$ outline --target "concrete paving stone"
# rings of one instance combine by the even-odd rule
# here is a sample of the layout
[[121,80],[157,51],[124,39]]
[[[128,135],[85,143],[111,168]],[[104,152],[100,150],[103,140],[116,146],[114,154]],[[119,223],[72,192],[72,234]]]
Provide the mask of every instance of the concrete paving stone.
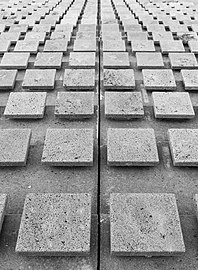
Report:
[[133,31],[127,31],[127,37],[128,41],[141,40],[146,40],[144,41],[148,40],[148,34],[146,32],[142,32],[138,31],[137,32]]
[[94,39],[76,39],[74,42],[73,51],[94,51],[95,53],[96,49],[96,40]]
[[0,88],[1,92],[3,90],[10,90],[14,89],[14,87],[17,75],[17,70],[2,70],[4,69],[0,70]]
[[101,24],[101,30],[103,33],[106,32],[111,33],[109,32],[115,31],[119,32],[119,24],[115,23],[117,24]]
[[0,129],[0,166],[25,166],[26,164],[28,154],[28,150],[30,142],[31,136],[31,129]]
[[163,90],[161,91],[168,90],[176,90],[176,84],[175,79],[173,73],[171,69],[152,69],[154,70],[148,69],[143,69],[142,72],[143,76],[144,86],[146,90]]
[[134,71],[131,69],[104,69],[104,75],[103,84],[105,89],[135,89],[135,82]]
[[57,39],[53,40],[46,40],[44,47],[44,50],[42,51],[49,52],[66,52],[67,50],[68,40],[64,39]]
[[155,44],[160,44],[158,43],[162,40],[167,40],[171,41],[175,40],[173,38],[173,36],[171,32],[152,32],[152,34],[153,40]]
[[76,39],[80,39],[78,40],[82,39],[82,40],[86,39],[90,40],[92,39],[96,40],[96,31],[78,31],[76,35]]
[[181,92],[173,92],[175,93],[169,92],[153,92],[152,95],[154,104],[154,108],[155,118],[176,118],[185,119],[192,118],[196,115],[195,114],[190,97],[189,93]]
[[39,41],[37,40],[31,40],[27,41],[26,39],[26,41],[22,40],[18,40],[14,49],[14,52],[29,52],[35,54],[37,53],[39,45]]
[[96,32],[96,24],[81,24],[78,26],[78,30],[79,32],[84,31],[89,31]]
[[196,58],[194,54],[192,53],[169,53],[169,57],[171,65],[172,68],[174,69],[191,68],[198,68],[198,66]]
[[171,32],[177,34],[175,33],[184,32],[189,32],[189,31],[186,25],[178,24],[180,25],[172,24],[174,25],[170,25],[169,28]]
[[95,70],[93,69],[65,69],[63,84],[63,86],[69,89],[93,89],[95,86]]
[[54,89],[55,81],[56,69],[27,69],[25,73],[24,79],[22,85],[23,88],[26,89],[46,89],[46,90],[50,89]]
[[51,25],[49,24],[38,24],[34,25],[34,27],[32,28],[32,32],[43,32],[50,33],[51,29]]
[[154,42],[151,40],[141,41],[143,40],[133,40],[132,42],[131,40],[132,52],[154,52],[155,50]]
[[62,118],[74,119],[89,118],[93,116],[94,114],[94,93],[92,92],[58,92],[57,95],[56,103],[55,108],[55,115]]
[[107,134],[107,164],[113,166],[153,166],[159,163],[159,160],[157,148],[154,131],[153,129],[149,129],[121,128],[109,128]]
[[198,54],[198,41],[194,41],[192,40],[188,42],[188,45],[190,49],[190,53],[191,52],[195,54]]
[[5,213],[7,202],[7,194],[5,194],[1,193],[0,196],[0,231],[1,231],[4,219]]
[[15,24],[11,25],[8,32],[12,32],[25,33],[28,31],[28,25],[20,24]]
[[175,195],[170,193],[112,193],[110,196],[110,221],[111,243],[111,254],[121,256],[144,256],[148,257],[157,256],[173,256],[182,255],[185,251],[185,247],[176,200]]
[[43,118],[44,114],[45,107],[47,95],[47,93],[31,92],[11,92],[9,96],[4,112],[4,116],[8,118],[18,119],[31,118],[37,119],[38,118]]
[[32,32],[27,32],[25,36],[24,41],[33,41],[31,40],[39,41],[40,44],[43,44],[45,41],[46,36],[46,32],[34,32],[30,31]]
[[8,40],[12,42],[12,43],[17,41],[18,39],[19,41],[20,33],[16,32],[3,32],[5,33],[1,33],[0,38],[0,40]]
[[142,32],[142,28],[140,24],[127,24],[129,25],[125,24],[124,23],[124,28],[125,32],[129,32],[128,31],[130,32],[135,31],[133,32],[138,32],[138,31]]
[[107,39],[103,41],[103,51],[126,51],[125,42],[124,40],[109,40]]
[[166,32],[165,29],[164,25],[156,24],[147,24],[146,29],[147,27],[147,31],[148,33],[157,32]]
[[61,256],[65,255],[72,256],[86,255],[90,253],[91,209],[91,195],[86,193],[36,193],[29,193],[26,197],[16,246],[15,251],[26,255]]
[[169,129],[168,132],[168,136],[171,153],[174,167],[175,166],[198,166],[198,129]]
[[56,31],[52,32],[52,33],[50,37],[50,40],[65,40],[69,41],[70,40],[71,32],[65,32]]
[[93,166],[93,146],[94,142],[93,133],[93,129],[86,129],[80,128],[82,129],[47,129],[42,157],[42,163],[52,166]]
[[95,52],[71,52],[69,56],[69,66],[79,67],[83,66],[84,67],[95,67]]
[[163,68],[164,66],[162,55],[161,53],[157,52],[147,52],[149,53],[143,52],[137,52],[136,54],[137,62],[137,66],[139,69],[148,68],[152,69],[155,68]]
[[128,52],[104,52],[103,55],[103,66],[106,67],[128,67],[130,66]]
[[60,69],[61,67],[62,60],[63,56],[63,53],[61,52],[38,52],[34,63],[34,67],[37,68],[42,68],[46,69],[49,68],[56,69]]
[[142,96],[140,92],[105,92],[105,115],[107,118],[120,119],[127,119],[140,118],[144,116],[144,112],[143,105]]
[[21,53],[13,52],[15,53],[9,52],[8,52],[4,53],[4,54],[0,64],[0,68],[10,69],[26,69],[28,65],[28,61],[30,56],[30,53]]
[[2,54],[8,51],[9,48],[11,44],[11,41],[9,40],[5,40],[1,39],[1,35],[0,38],[0,54]]
[[182,71],[181,69],[181,73],[184,85],[186,91],[197,90],[198,90],[198,71],[196,70],[187,70],[183,69]]
[[185,52],[185,49],[181,40],[172,40],[174,41],[168,40],[161,40],[160,43],[161,51],[162,53],[167,54],[171,52],[173,53],[176,52],[174,53],[181,52]]

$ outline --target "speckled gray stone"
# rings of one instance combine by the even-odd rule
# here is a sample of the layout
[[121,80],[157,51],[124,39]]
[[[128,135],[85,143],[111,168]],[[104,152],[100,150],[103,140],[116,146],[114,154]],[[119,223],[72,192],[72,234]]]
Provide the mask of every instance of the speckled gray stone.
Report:
[[165,54],[172,52],[172,53],[177,52],[185,52],[185,49],[181,40],[172,40],[174,41],[168,40],[161,40],[160,42],[161,52]]
[[44,51],[45,52],[66,52],[67,50],[68,41],[64,39],[60,40],[61,39],[58,39],[54,40],[46,40],[44,48],[43,52]]
[[141,69],[143,68],[147,68],[151,69],[156,68],[163,68],[164,66],[164,65],[161,53],[157,52],[153,52],[145,53],[147,52],[140,53],[142,52],[138,52],[136,53],[137,63],[137,67]]
[[51,25],[47,24],[41,24],[43,25],[39,24],[35,24],[33,27],[32,32],[43,32],[50,33],[51,29]]
[[96,49],[96,40],[94,39],[83,39],[77,38],[74,42],[73,51],[94,51],[95,53]]
[[11,92],[9,96],[7,104],[4,112],[4,116],[10,118],[16,118],[14,119],[21,118],[43,118],[44,113],[47,94],[46,92],[17,92]]
[[18,40],[15,46],[14,51],[15,52],[28,52],[36,54],[38,50],[39,45],[39,41],[37,40]]
[[159,69],[161,70],[155,69],[151,70],[147,69],[143,69],[142,71],[143,75],[144,85],[146,90],[163,90],[161,91],[168,90],[176,90],[176,84],[172,70],[168,69]]
[[28,25],[24,24],[14,24],[10,26],[9,31],[10,32],[11,32],[26,33],[28,29]]
[[171,65],[172,68],[174,69],[191,68],[198,68],[198,66],[196,58],[194,54],[192,53],[169,53],[169,57]]
[[183,119],[192,118],[196,115],[195,114],[191,101],[189,94],[190,93],[180,92],[153,92],[152,95],[154,103],[154,108],[155,118],[179,118]]
[[63,53],[61,52],[41,52],[37,53],[37,56],[34,63],[34,67],[37,68],[46,68],[44,69],[50,68],[54,68],[58,69],[61,68],[61,64],[63,56]]
[[4,219],[5,213],[7,202],[7,194],[5,194],[1,193],[0,196],[0,231],[1,231]]
[[198,70],[187,70],[183,69],[182,71],[181,69],[181,74],[182,76],[185,89],[185,90],[190,91],[194,90],[198,90]]
[[146,40],[144,41],[148,40],[148,34],[147,32],[143,32],[137,31],[138,32],[132,31],[127,31],[127,37],[129,41],[138,40]]
[[1,39],[1,34],[0,37],[0,54],[2,54],[8,51],[9,47],[10,47],[11,41],[9,40],[5,40]]
[[158,153],[157,148],[154,131],[153,129],[144,129],[122,128],[109,128],[107,135],[107,164],[114,166],[153,166],[159,163]]
[[198,129],[169,129],[168,132],[169,143],[173,162],[174,166],[198,166]]
[[126,51],[125,43],[126,42],[120,39],[121,40],[116,40],[106,39],[104,40],[103,41],[103,51],[115,51],[119,52],[120,51],[124,51],[122,52]]
[[25,166],[26,164],[31,135],[31,129],[0,129],[0,166]]
[[143,40],[133,40],[132,42],[131,40],[132,52],[149,52],[149,51],[153,52],[155,51],[154,42],[151,40],[141,41]]
[[29,193],[26,197],[16,246],[16,252],[28,255],[57,256],[61,256],[65,255],[70,256],[75,256],[86,255],[90,253],[90,247],[91,215],[91,195],[84,193],[75,194],[63,193],[39,193],[41,194]]
[[56,70],[54,69],[32,69],[27,69],[25,73],[24,79],[22,85],[23,88],[28,89],[53,89],[55,84],[55,80]]
[[48,129],[46,135],[43,152],[42,159],[42,163],[44,163],[53,166],[93,166],[93,129]]
[[158,43],[162,40],[166,40],[164,41],[168,40],[171,41],[175,40],[173,38],[173,36],[171,32],[154,32],[156,31],[152,32],[153,40],[155,44],[160,44]]
[[3,32],[2,34],[1,32],[0,38],[1,42],[3,40],[9,40],[11,42],[17,42],[15,41],[19,40],[20,34],[19,32]]
[[75,119],[88,118],[92,117],[94,113],[94,93],[90,92],[58,92],[56,101],[55,110],[55,115],[59,117],[71,119]]
[[93,52],[71,52],[69,56],[69,66],[79,67],[83,66],[84,67],[94,67],[95,65],[95,53]]
[[139,118],[143,117],[144,113],[142,97],[140,92],[105,92],[105,116],[109,118],[120,119],[124,119]]
[[95,70],[93,69],[65,69],[63,84],[63,86],[69,89],[89,89],[93,89],[95,86]]
[[131,64],[129,64],[129,59],[128,52],[104,52],[103,55],[103,66],[106,67],[117,67],[115,66],[122,67],[127,67]]
[[166,193],[156,194],[158,193],[112,193],[110,196],[110,221],[111,243],[111,251],[112,255],[125,256],[144,256],[148,257],[155,256],[169,256],[180,255],[185,252],[185,248],[176,201],[175,195]]
[[192,41],[194,40],[190,41],[189,40],[188,45],[189,47],[191,52],[197,54],[198,54],[198,41]]
[[16,79],[17,74],[17,70],[0,70],[0,88],[1,92],[3,90],[12,90],[14,87]]
[[30,31],[32,32],[27,32],[25,36],[24,41],[28,41],[35,40],[39,41],[39,43],[43,44],[45,41],[46,36],[46,32],[34,32]]
[[50,37],[50,40],[66,40],[68,42],[70,39],[71,34],[70,30],[69,32],[65,32],[56,31],[52,32],[52,33]]
[[104,88],[107,89],[135,89],[135,82],[134,71],[131,69],[104,69],[103,82]]
[[6,52],[3,56],[3,57],[0,64],[0,68],[13,69],[26,69],[28,64],[29,56],[30,58],[30,53],[19,53],[13,52],[15,53],[10,52]]

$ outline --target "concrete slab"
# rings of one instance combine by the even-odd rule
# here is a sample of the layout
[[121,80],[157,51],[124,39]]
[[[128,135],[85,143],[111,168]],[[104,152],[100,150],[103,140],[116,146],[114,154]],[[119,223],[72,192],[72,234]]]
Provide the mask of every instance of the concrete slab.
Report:
[[44,114],[45,106],[47,95],[47,93],[32,92],[13,92],[11,93],[10,93],[6,107],[4,111],[4,116],[8,118],[18,119],[22,118],[32,118],[36,119],[39,118],[43,118]]
[[26,41],[22,40],[18,40],[14,49],[14,52],[29,52],[35,54],[37,53],[39,45],[39,41],[37,40],[32,40]]
[[20,33],[18,32],[3,32],[2,34],[1,32],[0,39],[1,40],[8,40],[13,43],[14,42],[18,41],[20,36]]
[[93,129],[85,129],[79,128],[81,129],[47,129],[45,141],[42,158],[42,163],[47,164],[53,166],[93,166]]
[[196,58],[194,54],[192,53],[169,53],[169,57],[171,65],[172,68],[174,69],[191,68],[198,68],[198,66]]
[[166,193],[157,194],[153,193],[114,193],[110,195],[110,220],[111,242],[111,251],[112,255],[125,256],[144,256],[148,257],[155,256],[166,256],[181,255],[185,252],[185,248],[176,201],[175,195]]
[[95,53],[93,52],[71,52],[69,56],[69,66],[78,67],[95,67]]
[[59,117],[71,119],[76,119],[89,118],[93,116],[94,114],[94,93],[90,92],[58,92],[56,101],[55,110],[55,115]]
[[122,52],[126,51],[125,42],[124,40],[110,40],[106,39],[104,40],[103,41],[103,51],[124,51]]
[[13,52],[15,53],[10,52],[6,52],[3,56],[3,57],[0,64],[0,68],[12,69],[26,69],[28,65],[28,61],[30,56],[30,53],[19,53]]
[[152,70],[148,69],[144,69],[142,70],[144,85],[146,90],[162,90],[160,91],[169,90],[176,90],[176,84],[175,79],[173,73],[171,69],[159,69],[161,70],[155,69]]
[[196,70],[187,70],[183,69],[182,71],[181,69],[181,73],[184,85],[186,91],[189,91],[198,90],[198,71]]
[[130,66],[128,52],[104,52],[103,55],[103,66],[106,67],[128,67]]
[[170,118],[177,119],[175,118],[183,119],[187,119],[195,117],[195,113],[192,105],[189,93],[181,92],[174,92],[176,93],[168,92],[153,92],[152,95],[154,104],[154,108],[155,118]]
[[174,41],[168,40],[161,40],[160,43],[161,51],[163,54],[167,54],[171,52],[185,52],[185,49],[181,40],[172,40]]
[[31,135],[31,129],[1,129],[0,132],[0,166],[25,166],[27,161],[28,151]]
[[107,164],[113,166],[153,166],[159,163],[158,153],[157,148],[154,131],[153,129],[117,128],[109,128],[107,135]]
[[10,90],[14,89],[17,73],[17,70],[0,70],[0,88],[1,92],[3,90]]
[[125,119],[140,118],[144,116],[144,112],[143,105],[142,96],[140,92],[105,92],[105,116],[109,118],[118,119]]
[[64,39],[60,40],[62,39],[57,39],[55,40],[46,40],[45,45],[43,51],[46,52],[66,52],[67,50],[68,41]]
[[11,41],[9,40],[1,40],[1,35],[0,38],[0,54],[2,54],[8,51],[11,44]]
[[22,253],[28,255],[59,256],[64,255],[73,256],[86,255],[90,253],[90,242],[91,220],[91,198],[90,194],[82,193],[77,194],[59,193],[42,193],[38,194],[30,193],[26,197],[17,242],[15,252]]
[[146,40],[144,41],[148,40],[148,34],[147,32],[143,32],[137,31],[138,32],[132,31],[127,31],[127,37],[128,41],[142,40]]
[[68,42],[69,41],[71,36],[71,32],[63,32],[55,31],[51,33],[50,40],[64,40]]
[[32,29],[32,32],[43,32],[50,33],[51,29],[51,25],[49,24],[41,24],[43,25],[39,24],[35,24]]
[[152,69],[153,68],[163,68],[164,66],[164,65],[161,53],[157,52],[153,52],[145,53],[147,52],[141,53],[142,52],[137,52],[136,55],[137,62],[137,66],[139,69],[148,68]]
[[132,52],[154,52],[155,50],[154,42],[151,40],[142,41],[140,40],[133,40],[132,42],[131,40]]
[[153,40],[155,44],[160,44],[158,43],[162,40],[169,41],[167,40],[173,41],[173,39],[174,41],[173,36],[171,32],[154,32],[156,31],[152,32],[152,34]]
[[55,81],[56,69],[41,69],[27,69],[25,73],[24,79],[22,85],[23,88],[26,89],[48,89],[53,89],[55,84]]
[[131,69],[104,69],[103,82],[104,88],[107,89],[135,89],[135,82],[134,71]]
[[89,89],[93,89],[95,86],[95,70],[93,69],[65,69],[63,84],[63,86],[69,89]]
[[9,31],[10,32],[14,32],[23,33],[23,34],[27,32],[28,30],[28,25],[22,24],[14,24],[10,26]]
[[190,49],[190,53],[191,52],[195,54],[198,54],[198,41],[194,41],[192,40],[188,42],[188,45]]
[[95,52],[96,50],[96,40],[94,39],[76,39],[74,42],[73,51],[91,51]]
[[46,36],[46,32],[34,32],[30,31],[32,32],[27,32],[25,36],[24,41],[28,41],[33,40],[39,41],[40,44],[43,44],[45,41]]
[[61,67],[62,60],[63,56],[63,53],[61,52],[38,52],[34,63],[34,67],[37,68],[41,68],[48,69],[46,68],[56,69],[60,69]]

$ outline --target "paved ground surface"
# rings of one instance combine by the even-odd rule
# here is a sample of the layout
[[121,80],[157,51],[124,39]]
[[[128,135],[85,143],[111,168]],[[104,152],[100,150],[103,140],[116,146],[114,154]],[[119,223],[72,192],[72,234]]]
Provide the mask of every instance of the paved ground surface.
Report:
[[[136,269],[157,270],[198,269],[198,228],[195,207],[197,196],[193,202],[193,195],[198,193],[198,150],[197,141],[198,123],[197,114],[198,100],[197,96],[198,84],[198,1],[122,0],[15,0],[8,1],[0,0],[0,128],[2,128],[0,146],[0,190],[3,195],[1,199],[1,219],[0,224],[4,220],[0,237],[0,270],[52,270],[56,269],[109,270]],[[91,216],[90,237],[90,254],[85,256],[29,256],[16,253],[15,249],[25,200],[27,193],[87,193],[91,195]],[[128,195],[116,205],[110,198],[110,193],[118,193],[118,199],[121,193],[174,193],[176,200],[168,201],[169,196],[162,195],[164,202],[153,199],[146,195],[137,196],[137,203],[132,200],[133,195]],[[48,214],[47,222],[41,224],[33,219],[28,221],[31,225],[45,227],[37,231],[49,234],[50,226],[46,229],[46,224],[52,224],[51,235],[57,220],[49,221],[54,217],[60,216],[58,201],[54,210],[50,203],[42,212]],[[139,255],[158,255],[154,257],[132,256],[122,256],[126,251],[133,255],[133,230],[135,230]],[[48,129],[62,129],[50,135],[44,154],[50,157],[50,163],[43,162],[43,150]],[[84,228],[82,210],[77,204],[71,210],[78,213],[81,218],[75,230]],[[51,241],[41,233],[41,239],[47,239],[42,245],[42,252],[47,255]],[[44,93],[40,94],[9,96],[10,92]],[[111,235],[109,223],[116,224],[116,234]],[[119,246],[119,251],[111,249],[110,238]],[[89,131],[88,137],[82,132],[79,137],[76,129],[84,129]],[[110,127],[116,136],[108,136]],[[120,244],[119,239],[127,242],[125,247]],[[150,159],[154,150],[155,162]],[[165,247],[169,254],[164,258]],[[166,95],[167,90],[175,95]],[[177,252],[183,255],[170,256]],[[33,251],[39,250],[39,243]],[[73,248],[66,244],[68,251]],[[186,97],[181,92],[190,93]],[[31,211],[35,215],[32,202]],[[62,217],[60,227],[65,222]],[[177,225],[170,224],[172,219]],[[36,204],[35,211],[40,211]],[[36,237],[29,237],[33,242]],[[116,160],[108,162],[111,157]],[[25,222],[25,214],[21,222]],[[110,150],[112,156],[107,156]],[[158,242],[154,244],[155,236]],[[151,95],[155,91],[160,93]],[[138,95],[131,94],[138,91]],[[140,239],[144,239],[143,246]]]

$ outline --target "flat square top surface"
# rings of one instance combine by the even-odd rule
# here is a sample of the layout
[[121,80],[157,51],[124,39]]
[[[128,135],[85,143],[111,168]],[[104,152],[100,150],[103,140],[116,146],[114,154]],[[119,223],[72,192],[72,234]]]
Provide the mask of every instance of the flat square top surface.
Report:
[[110,67],[119,66],[128,66],[130,65],[129,60],[128,52],[104,52],[103,55],[103,65],[106,66],[112,66]]
[[198,68],[198,66],[196,58],[194,54],[192,53],[170,53],[169,56],[172,69],[173,68],[179,68],[177,69],[184,68]]
[[49,193],[44,194],[28,194],[26,198],[17,241],[16,250],[17,252],[32,253],[43,253],[47,255],[58,255],[62,254],[69,255],[76,255],[90,252],[90,238],[91,216],[91,195],[84,193],[79,194]]
[[11,69],[18,68],[26,68],[28,64],[29,56],[30,58],[30,53],[21,53],[13,52],[15,53],[9,52],[8,52],[4,54],[0,64],[0,68],[13,68]]
[[94,88],[95,84],[95,70],[93,69],[65,69],[63,85],[67,88]]
[[104,69],[104,74],[103,83],[105,88],[113,88],[117,89],[122,88],[127,88],[134,89],[135,87],[135,82],[134,71],[131,69],[117,69],[119,70],[111,69]]
[[164,67],[164,65],[161,53],[155,52],[148,52],[150,53],[142,52],[144,53],[139,52],[137,54],[136,52],[137,62],[137,67],[140,68],[159,68]]
[[0,70],[0,88],[1,90],[6,89],[13,89],[15,82],[17,74],[17,70]]
[[183,69],[182,71],[181,69],[181,73],[185,88],[185,90],[198,90],[198,70],[187,70]]
[[176,202],[175,196],[172,194],[131,193],[123,194],[118,194],[114,193],[110,195],[110,214],[111,246],[111,252],[120,255],[136,255],[145,256],[176,255],[179,253],[185,252],[185,249]]

